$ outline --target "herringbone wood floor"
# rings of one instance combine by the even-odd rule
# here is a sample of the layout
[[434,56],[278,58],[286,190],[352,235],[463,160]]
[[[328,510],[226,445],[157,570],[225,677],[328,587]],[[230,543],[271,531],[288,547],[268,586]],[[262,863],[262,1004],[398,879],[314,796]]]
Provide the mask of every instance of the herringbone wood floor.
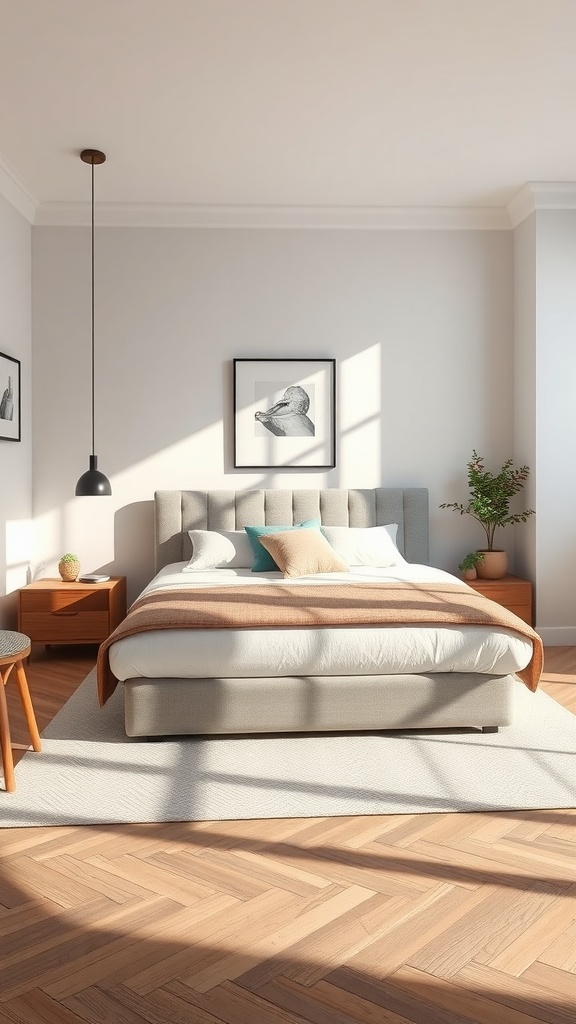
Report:
[[[352,1024],[538,1024],[576,1024],[576,810],[479,814],[456,814],[4,830],[0,846],[0,1021],[39,1024],[166,1022],[177,1024]],[[95,650],[75,648],[38,649],[27,670],[41,729],[94,664]],[[543,688],[576,713],[576,648],[547,650]],[[26,740],[17,709],[11,700],[15,739]]]

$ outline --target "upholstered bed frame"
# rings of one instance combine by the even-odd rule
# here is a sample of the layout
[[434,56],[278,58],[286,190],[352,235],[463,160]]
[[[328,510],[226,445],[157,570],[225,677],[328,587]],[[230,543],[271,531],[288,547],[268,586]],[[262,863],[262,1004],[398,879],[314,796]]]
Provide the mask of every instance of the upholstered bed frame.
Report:
[[289,490],[285,489],[234,491],[223,490],[203,491],[157,491],[155,495],[155,571],[170,563],[189,559],[193,550],[187,531],[193,529],[233,530],[242,529],[247,525],[286,525],[318,517],[325,526],[368,527],[398,523],[398,546],[408,561],[427,564],[428,560],[428,491],[423,488],[398,489],[378,488],[362,490],[328,489],[324,490]]
[[[492,731],[511,721],[514,686],[522,685],[512,676],[465,673],[435,673],[402,675],[314,676],[238,678],[134,678],[124,682],[126,732],[135,736],[191,734],[265,733],[474,727]],[[171,563],[190,559],[191,549],[188,529],[236,530],[248,525],[287,525],[318,516],[324,525],[366,527],[398,523],[398,546],[408,561],[428,564],[428,491],[423,488],[377,488],[361,490],[327,489],[228,491],[157,491],[155,495],[155,547],[156,571]]]

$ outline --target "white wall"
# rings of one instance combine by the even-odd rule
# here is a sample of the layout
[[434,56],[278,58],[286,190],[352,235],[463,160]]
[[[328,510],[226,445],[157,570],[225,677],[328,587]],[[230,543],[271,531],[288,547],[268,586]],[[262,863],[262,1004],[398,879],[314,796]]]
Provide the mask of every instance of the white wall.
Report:
[[16,606],[15,593],[18,587],[26,583],[31,541],[30,532],[32,509],[31,364],[31,229],[27,221],[0,194],[0,351],[21,361],[21,442],[0,440],[0,627],[16,628]]
[[[514,400],[515,422],[514,457],[516,465],[530,465],[531,473],[520,498],[522,509],[534,508],[538,510],[521,528],[515,531],[516,547],[516,563],[518,574],[536,582],[537,563],[536,550],[536,532],[540,519],[541,510],[536,502],[536,491],[538,479],[536,425],[536,240],[536,217],[533,213],[517,227],[514,233],[515,355],[514,360]],[[535,596],[537,600],[539,588],[535,587]]]
[[[414,485],[431,489],[431,561],[453,571],[463,555],[480,544],[483,534],[470,518],[437,509],[440,502],[467,498],[465,467],[473,447],[496,464],[513,453],[513,238],[510,232],[390,231],[96,228],[96,454],[113,487],[112,498],[73,498],[76,479],[87,467],[90,443],[90,236],[85,228],[38,227],[33,230],[34,402],[34,507],[39,529],[36,558],[45,560],[52,573],[63,550],[76,550],[85,572],[105,569],[127,574],[132,597],[152,574],[152,495],[157,487],[341,486]],[[338,374],[338,462],[334,471],[235,471],[232,467],[232,362],[233,357],[336,357]]]
[[551,644],[576,644],[576,531],[575,527],[576,477],[572,469],[571,458],[576,429],[576,403],[574,393],[574,377],[576,329],[576,211],[542,210],[536,212],[536,280],[535,369],[536,387],[535,414],[537,471],[535,494],[535,577],[537,581],[537,624],[545,642]]

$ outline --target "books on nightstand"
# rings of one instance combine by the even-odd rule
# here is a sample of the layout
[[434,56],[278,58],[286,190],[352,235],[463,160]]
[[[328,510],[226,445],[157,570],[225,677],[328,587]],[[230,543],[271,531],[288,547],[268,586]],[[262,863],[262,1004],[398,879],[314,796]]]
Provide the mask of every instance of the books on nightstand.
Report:
[[78,582],[95,583],[99,583],[108,581],[112,578],[108,575],[90,574],[83,574],[78,577]]

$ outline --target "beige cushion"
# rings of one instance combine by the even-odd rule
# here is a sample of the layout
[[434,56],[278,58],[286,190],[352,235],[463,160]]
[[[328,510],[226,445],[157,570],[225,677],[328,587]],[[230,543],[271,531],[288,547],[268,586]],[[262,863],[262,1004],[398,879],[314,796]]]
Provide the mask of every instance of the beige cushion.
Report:
[[291,530],[260,536],[259,541],[271,555],[285,577],[297,577],[320,573],[347,572],[350,568],[337,554],[317,528],[301,528],[297,530]]

